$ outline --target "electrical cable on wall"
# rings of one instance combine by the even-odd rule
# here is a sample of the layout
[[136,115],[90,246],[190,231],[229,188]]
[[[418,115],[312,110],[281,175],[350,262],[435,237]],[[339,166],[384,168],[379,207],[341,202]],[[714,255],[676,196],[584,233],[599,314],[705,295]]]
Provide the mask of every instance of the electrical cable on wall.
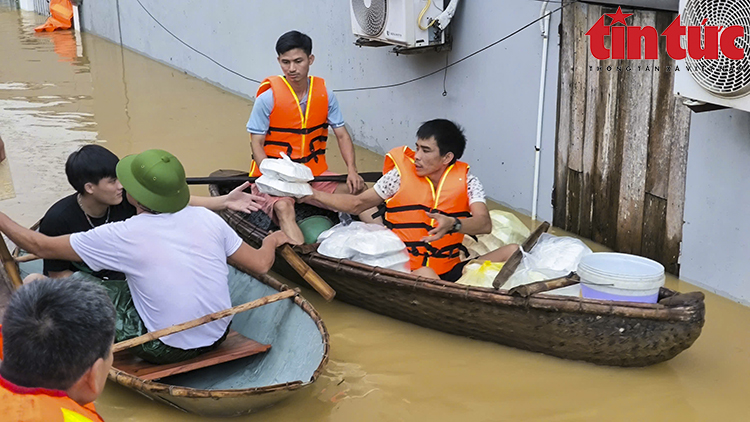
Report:
[[[335,92],[351,92],[381,89],[398,87],[421,80],[445,70],[489,49],[490,48],[514,36],[525,29],[540,21],[548,16],[558,12],[572,4],[578,2],[578,0],[572,0],[569,2],[561,2],[561,6],[554,10],[545,14],[514,31],[508,35],[481,48],[454,62],[445,65],[445,66],[421,76],[404,81],[396,83],[365,87],[337,89],[333,90]],[[141,2],[141,0],[136,0],[143,10],[163,29],[174,38],[185,46],[209,60],[225,70],[246,80],[261,84],[260,80],[254,79],[246,76],[220,63],[211,57],[188,44],[168,29],[151,14],[145,6]]]
[[422,30],[426,30],[433,26],[436,21],[437,20],[431,20],[430,22],[426,27],[422,26],[421,21],[423,17],[431,5],[432,4],[432,0],[428,0],[425,6],[420,13],[418,17],[417,22],[418,27]]
[[[447,78],[447,71],[448,71],[447,67],[445,69],[445,71],[443,81],[443,89],[442,96],[447,96],[446,82]],[[447,66],[449,64],[449,52],[446,52],[446,66]]]
[[174,38],[181,43],[190,49],[206,58],[220,67],[231,73],[236,75],[246,80],[254,82],[259,84],[262,82],[260,80],[254,79],[246,76],[220,63],[211,57],[193,47],[181,39],[173,33],[168,29],[151,14],[141,2],[140,0],[136,0],[141,7],[157,24]]

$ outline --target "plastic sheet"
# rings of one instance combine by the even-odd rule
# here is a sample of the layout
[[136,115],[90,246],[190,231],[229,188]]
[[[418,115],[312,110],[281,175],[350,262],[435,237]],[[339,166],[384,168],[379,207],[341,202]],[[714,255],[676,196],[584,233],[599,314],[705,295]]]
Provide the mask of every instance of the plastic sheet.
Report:
[[465,236],[463,243],[471,253],[470,256],[479,256],[509,244],[521,244],[529,235],[531,230],[512,213],[500,210],[490,210],[490,216],[492,223],[492,230],[491,234],[479,235],[475,241],[471,236]]

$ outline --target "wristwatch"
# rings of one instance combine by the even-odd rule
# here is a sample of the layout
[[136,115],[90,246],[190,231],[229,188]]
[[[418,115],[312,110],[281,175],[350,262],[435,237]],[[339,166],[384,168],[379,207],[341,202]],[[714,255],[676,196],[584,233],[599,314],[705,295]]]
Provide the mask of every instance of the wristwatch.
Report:
[[456,233],[460,231],[462,227],[461,221],[457,218],[454,217],[454,222],[451,229],[448,232],[448,234]]

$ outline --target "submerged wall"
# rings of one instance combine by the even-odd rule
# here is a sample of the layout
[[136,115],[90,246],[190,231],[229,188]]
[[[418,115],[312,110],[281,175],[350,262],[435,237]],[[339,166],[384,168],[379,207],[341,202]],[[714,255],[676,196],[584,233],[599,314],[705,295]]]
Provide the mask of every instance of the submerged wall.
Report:
[[[313,37],[315,61],[310,72],[325,78],[332,89],[340,89],[397,83],[421,76],[468,55],[509,34],[539,17],[541,2],[533,0],[517,0],[502,2],[462,1],[453,22],[454,45],[451,53],[433,53],[410,56],[390,54],[386,48],[361,48],[353,45],[348,1],[300,1],[248,2],[234,0],[222,2],[140,0],[112,2],[83,1],[81,13],[82,27],[88,31],[247,97],[253,98],[258,84],[231,73],[187,47],[166,31],[171,32],[186,43],[225,66],[247,77],[260,80],[269,75],[280,73],[273,47],[278,36],[290,29],[297,29]],[[350,131],[355,142],[379,153],[404,144],[413,145],[417,128],[423,121],[440,117],[451,119],[465,127],[469,143],[464,159],[483,182],[490,198],[530,214],[532,203],[534,158],[542,48],[541,28],[538,22],[509,39],[449,69],[419,81],[395,88],[337,93]],[[552,16],[546,82],[540,187],[538,205],[540,219],[552,219],[551,205],[558,64],[558,27],[560,14]],[[559,7],[559,3],[550,3],[550,10]],[[444,78],[447,95],[442,96]]]

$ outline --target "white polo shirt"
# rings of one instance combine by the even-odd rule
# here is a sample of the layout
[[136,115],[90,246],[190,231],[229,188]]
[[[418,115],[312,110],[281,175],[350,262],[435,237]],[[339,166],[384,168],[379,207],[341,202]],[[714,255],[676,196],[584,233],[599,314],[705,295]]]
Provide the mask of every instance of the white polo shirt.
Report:
[[[87,265],[95,271],[106,269],[122,272],[126,275],[135,307],[149,332],[184,322],[231,307],[228,285],[228,266],[225,260],[240,247],[242,240],[218,215],[204,208],[189,206],[179,212],[170,214],[140,214],[123,221],[103,225],[89,231],[72,234],[70,240],[71,246]],[[223,335],[231,319],[227,317],[186,331],[160,338],[166,345],[183,349],[190,349],[211,345]]]

